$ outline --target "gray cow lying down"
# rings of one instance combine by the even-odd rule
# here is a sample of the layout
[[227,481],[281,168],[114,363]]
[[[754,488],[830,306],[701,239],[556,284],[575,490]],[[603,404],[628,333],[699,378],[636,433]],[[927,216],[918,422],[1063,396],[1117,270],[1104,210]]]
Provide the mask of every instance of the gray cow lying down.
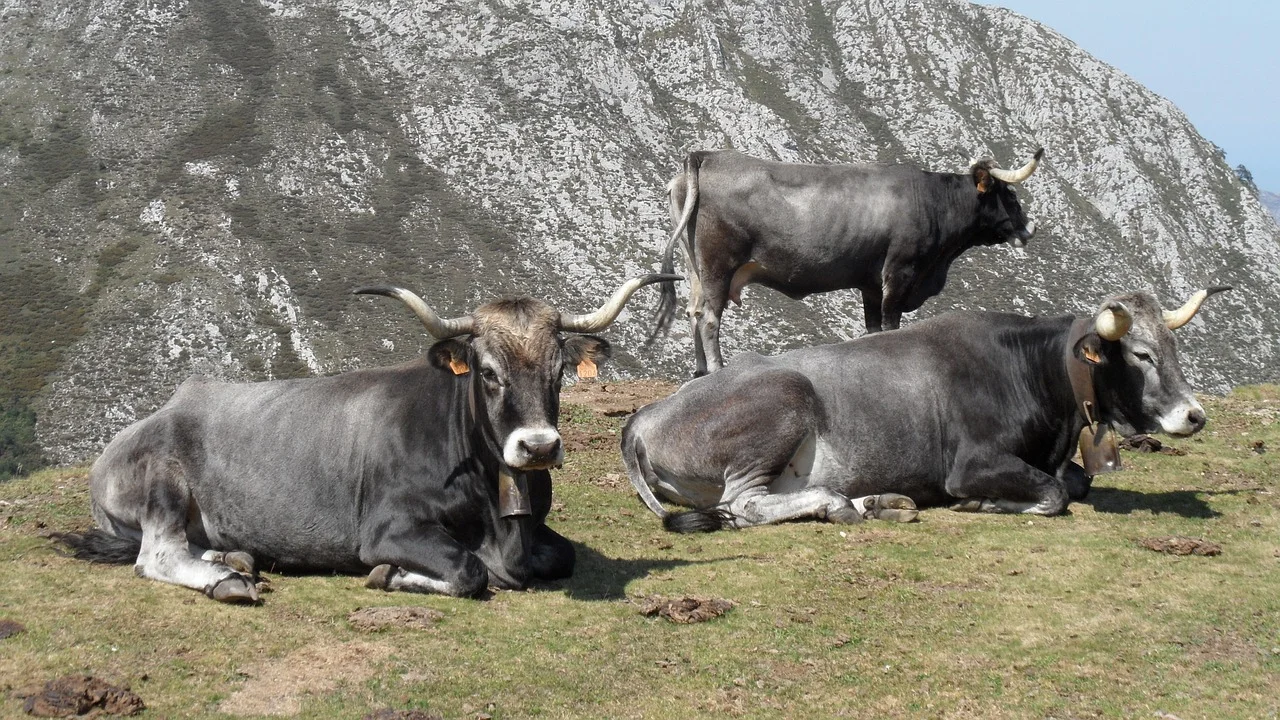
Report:
[[[1034,318],[1002,313],[958,312],[923,321],[903,331],[870,335],[848,342],[803,349],[773,357],[745,356],[727,368],[689,382],[673,395],[639,410],[626,425],[621,441],[624,464],[641,499],[674,532],[694,532],[805,519],[851,522],[870,517],[908,521],[916,518],[918,506],[948,505],[958,510],[1054,515],[1087,494],[1093,477],[1072,460],[1079,439],[1091,448],[1109,435],[1108,427],[1125,434],[1161,431],[1182,437],[1200,431],[1207,417],[1181,372],[1172,331],[1191,320],[1207,296],[1226,287],[1198,291],[1179,311],[1163,311],[1151,295],[1136,292],[1106,299],[1093,317]],[[694,509],[670,514],[658,497]]]
[[442,319],[416,294],[394,287],[361,288],[355,292],[388,295],[407,304],[437,341],[422,358],[401,364],[319,378],[228,385],[199,378],[186,381],[162,409],[122,431],[107,447],[89,474],[95,531],[56,536],[84,560],[134,564],[139,576],[197,589],[222,602],[255,602],[254,561],[281,567],[369,573],[367,585],[374,588],[473,596],[491,585],[518,589],[533,580],[568,577],[576,562],[573,546],[544,523],[552,501],[549,469],[562,463],[563,449],[557,429],[561,375],[568,366],[590,371],[610,353],[607,341],[591,335],[561,335],[599,331],[612,323],[638,287],[679,277],[652,275],[627,281],[597,312],[569,315],[531,297],[494,301],[461,318]]

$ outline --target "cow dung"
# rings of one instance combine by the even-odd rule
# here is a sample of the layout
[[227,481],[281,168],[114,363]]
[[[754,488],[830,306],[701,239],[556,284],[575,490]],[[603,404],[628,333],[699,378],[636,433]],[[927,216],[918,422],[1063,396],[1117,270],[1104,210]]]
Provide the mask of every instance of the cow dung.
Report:
[[368,632],[375,632],[390,627],[403,627],[419,629],[430,629],[444,617],[442,612],[429,608],[409,606],[392,606],[390,607],[375,607],[361,608],[351,612],[348,616],[348,620],[356,629]]
[[640,603],[640,613],[648,617],[659,615],[674,623],[687,624],[702,622],[718,617],[728,612],[736,603],[728,599],[685,596],[674,599],[655,595],[644,598]]
[[25,627],[19,623],[11,620],[4,619],[0,621],[0,639],[4,639],[16,635],[25,631]]
[[1205,556],[1216,556],[1221,554],[1222,550],[1220,545],[1203,539],[1180,536],[1171,536],[1169,537],[1153,537],[1143,538],[1138,541],[1139,546],[1155,551],[1182,556],[1192,555]]
[[42,717],[68,717],[84,715],[89,712],[116,715],[134,715],[146,708],[142,699],[126,687],[118,687],[88,675],[69,675],[48,682],[41,688],[28,692],[19,691],[16,696],[25,698],[24,711],[31,715]]

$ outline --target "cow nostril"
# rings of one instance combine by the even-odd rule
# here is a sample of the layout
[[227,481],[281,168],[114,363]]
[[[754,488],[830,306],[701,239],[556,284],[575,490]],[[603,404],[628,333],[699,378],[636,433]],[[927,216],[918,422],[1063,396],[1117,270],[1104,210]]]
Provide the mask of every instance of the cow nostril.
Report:
[[1205,412],[1199,408],[1194,408],[1188,411],[1187,420],[1188,418],[1189,423],[1198,429],[1203,427],[1207,420]]
[[556,454],[559,450],[561,443],[559,437],[551,440],[543,442],[523,440],[519,441],[520,448],[531,457],[540,458],[550,457]]

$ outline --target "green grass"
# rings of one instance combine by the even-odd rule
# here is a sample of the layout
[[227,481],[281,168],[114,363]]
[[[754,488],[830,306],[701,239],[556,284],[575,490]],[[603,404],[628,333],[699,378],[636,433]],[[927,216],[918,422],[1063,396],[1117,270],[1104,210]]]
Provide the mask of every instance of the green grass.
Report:
[[[0,683],[10,690],[77,671],[128,684],[148,702],[148,717],[216,717],[270,700],[305,717],[357,717],[381,707],[424,709],[447,717],[665,717],[1068,718],[1104,717],[1263,718],[1280,713],[1280,412],[1280,388],[1253,386],[1224,399],[1206,398],[1211,426],[1195,439],[1166,441],[1186,456],[1125,454],[1126,472],[1100,477],[1090,498],[1063,517],[986,516],[928,509],[918,524],[796,524],[691,537],[667,534],[635,498],[620,468],[615,439],[624,417],[605,416],[569,399],[562,424],[571,448],[549,523],[577,544],[580,563],[573,579],[525,592],[500,592],[485,602],[364,590],[360,577],[269,575],[275,589],[258,608],[220,606],[192,591],[137,579],[129,567],[92,566],[55,555],[39,532],[89,527],[85,468],[49,470],[0,486],[0,618],[23,622],[28,632],[0,641]],[[717,596],[739,603],[728,615],[704,624],[680,626],[638,615],[635,599],[651,594]],[[358,632],[345,621],[350,610],[371,605],[423,605],[445,613],[435,630]],[[1138,538],[1179,534],[1206,538],[1223,546],[1218,557],[1172,557],[1140,548]],[[5,693],[0,714],[17,715],[21,704]]]

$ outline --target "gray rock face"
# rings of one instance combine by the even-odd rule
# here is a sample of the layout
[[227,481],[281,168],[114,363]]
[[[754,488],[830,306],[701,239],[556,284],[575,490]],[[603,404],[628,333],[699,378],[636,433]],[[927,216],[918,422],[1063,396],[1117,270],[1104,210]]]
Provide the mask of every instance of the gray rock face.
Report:
[[1260,199],[1263,205],[1270,213],[1275,220],[1280,224],[1280,194],[1267,191],[1260,191]]
[[[973,250],[954,266],[947,288],[916,316],[969,307],[1043,314],[1090,311],[1105,294],[1147,288],[1172,305],[1201,285],[1232,284],[1179,334],[1189,376],[1206,391],[1276,377],[1280,320],[1280,231],[1256,198],[1175,107],[1043,26],[1004,10],[948,1],[700,3],[605,0],[445,3],[338,0],[274,1],[0,0],[0,238],[0,378],[21,390],[38,413],[38,441],[59,462],[90,458],[122,426],[154,410],[191,373],[243,379],[323,374],[406,359],[430,345],[408,310],[390,301],[348,295],[360,283],[397,283],[418,291],[445,314],[460,314],[496,294],[529,292],[576,312],[596,306],[623,277],[656,269],[669,228],[664,187],[689,149],[732,146],[763,157],[809,162],[900,161],[938,171],[960,171],[982,154],[1014,167],[1042,144],[1048,160],[1025,186],[1024,205],[1042,228],[1027,250]],[[849,292],[795,301],[754,286],[725,320],[725,353],[767,352],[861,335],[860,299]],[[646,289],[607,334],[619,350],[613,373],[685,377],[692,365],[686,328],[647,348],[642,345],[656,293]]]

